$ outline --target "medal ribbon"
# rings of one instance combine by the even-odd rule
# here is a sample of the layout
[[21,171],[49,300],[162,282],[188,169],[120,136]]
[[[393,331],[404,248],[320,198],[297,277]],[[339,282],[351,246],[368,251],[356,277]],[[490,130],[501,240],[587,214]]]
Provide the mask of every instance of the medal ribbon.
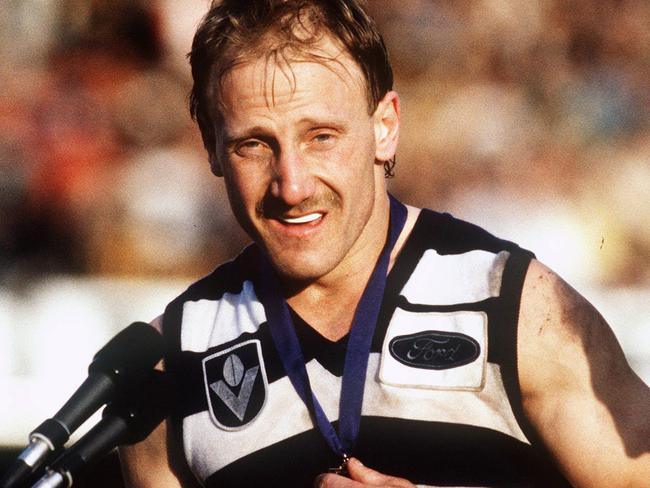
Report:
[[407,211],[405,206],[390,194],[390,220],[388,237],[356,309],[353,319],[346,350],[339,407],[339,430],[338,434],[327,418],[311,387],[302,351],[290,314],[288,306],[282,294],[279,280],[268,260],[264,260],[260,285],[260,298],[265,308],[272,337],[286,372],[295,390],[309,410],[313,420],[328,445],[336,454],[345,458],[350,454],[356,442],[360,424],[365,382],[370,349],[383,297],[390,255],[406,221]]

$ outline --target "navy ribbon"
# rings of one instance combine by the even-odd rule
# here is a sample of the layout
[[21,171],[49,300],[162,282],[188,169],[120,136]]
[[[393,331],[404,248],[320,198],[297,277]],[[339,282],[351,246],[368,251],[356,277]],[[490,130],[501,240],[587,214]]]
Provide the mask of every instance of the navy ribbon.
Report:
[[339,428],[338,434],[327,418],[311,387],[302,351],[291,317],[288,306],[282,294],[279,280],[268,260],[264,260],[260,284],[260,297],[265,309],[272,337],[286,372],[294,388],[309,410],[313,420],[330,448],[338,455],[344,458],[350,455],[358,437],[367,368],[371,344],[383,298],[390,255],[406,221],[407,211],[405,206],[389,194],[390,202],[390,221],[388,237],[356,309],[349,336],[345,358],[339,407]]

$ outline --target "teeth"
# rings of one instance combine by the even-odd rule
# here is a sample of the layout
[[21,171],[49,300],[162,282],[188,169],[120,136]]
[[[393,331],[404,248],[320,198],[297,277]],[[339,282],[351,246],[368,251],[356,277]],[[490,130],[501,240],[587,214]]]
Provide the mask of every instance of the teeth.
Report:
[[292,218],[283,218],[282,220],[287,223],[292,224],[299,224],[308,223],[316,220],[322,217],[323,213],[310,213],[312,214],[307,214],[303,216]]

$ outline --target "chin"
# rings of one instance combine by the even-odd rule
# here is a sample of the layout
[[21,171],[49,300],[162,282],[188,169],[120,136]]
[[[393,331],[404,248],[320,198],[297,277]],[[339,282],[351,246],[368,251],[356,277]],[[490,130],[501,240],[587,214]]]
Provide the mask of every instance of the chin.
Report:
[[308,263],[293,262],[289,263],[283,262],[279,262],[275,263],[276,271],[285,279],[297,282],[309,282],[314,281],[327,273],[318,266],[314,266]]
[[321,256],[315,257],[301,257],[294,254],[285,258],[281,256],[271,257],[271,261],[277,271],[284,279],[297,283],[308,283],[313,282],[325,275],[331,270],[327,263]]

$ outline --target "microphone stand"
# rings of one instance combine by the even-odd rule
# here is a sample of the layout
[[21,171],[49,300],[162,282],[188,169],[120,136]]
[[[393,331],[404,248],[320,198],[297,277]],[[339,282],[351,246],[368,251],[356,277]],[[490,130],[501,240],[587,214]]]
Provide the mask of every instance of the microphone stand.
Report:
[[74,475],[104,456],[119,445],[136,443],[145,439],[164,419],[170,412],[173,398],[169,376],[162,371],[154,370],[137,391],[122,397],[105,408],[101,420],[75,444],[61,455],[46,471],[44,475],[32,488],[71,488]]
[[20,486],[51,456],[66,443],[74,431],[99,408],[117,395],[140,383],[153,368],[163,355],[164,344],[161,334],[148,324],[136,322],[121,331],[96,353],[88,369],[88,377],[58,412],[51,418],[46,420],[30,434],[28,445],[6,472],[0,482],[0,488],[12,488]]

